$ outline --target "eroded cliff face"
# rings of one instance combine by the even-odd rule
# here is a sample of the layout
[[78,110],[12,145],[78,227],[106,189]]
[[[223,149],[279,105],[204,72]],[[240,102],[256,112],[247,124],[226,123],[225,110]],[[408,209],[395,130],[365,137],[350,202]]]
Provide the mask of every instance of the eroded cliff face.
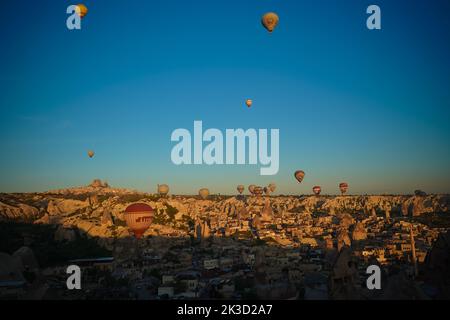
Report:
[[[337,217],[345,230],[354,224],[352,216],[360,214],[385,216],[388,220],[392,214],[398,215],[419,216],[431,213],[449,213],[450,195],[424,195],[404,196],[400,195],[362,196],[304,196],[300,197],[288,196],[256,197],[230,197],[219,200],[201,200],[197,198],[180,196],[165,198],[160,198],[153,195],[122,189],[111,188],[107,185],[96,183],[88,186],[33,194],[0,194],[0,221],[24,221],[36,223],[61,225],[54,238],[69,241],[74,238],[73,229],[77,229],[89,237],[120,238],[130,236],[124,221],[123,213],[128,205],[137,201],[147,203],[155,209],[154,223],[146,234],[164,234],[177,233],[182,236],[187,234],[189,224],[199,219],[219,221],[251,219],[260,215],[264,221],[274,221],[288,214],[297,214],[303,217],[315,213]],[[353,239],[365,239],[364,226],[360,225],[348,232]]]

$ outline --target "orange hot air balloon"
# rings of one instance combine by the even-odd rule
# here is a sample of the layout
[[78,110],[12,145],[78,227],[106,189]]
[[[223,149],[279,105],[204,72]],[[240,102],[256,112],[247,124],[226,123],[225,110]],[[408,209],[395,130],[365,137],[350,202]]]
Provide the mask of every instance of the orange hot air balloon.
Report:
[[88,155],[91,159],[94,155],[94,151],[90,150],[88,151]]
[[252,184],[253,185],[249,185],[248,189],[251,194],[254,194],[254,190],[256,186]]
[[87,7],[83,4],[79,4],[75,7],[77,7],[76,12],[77,10],[77,14],[81,17],[79,18],[83,18],[88,12],[88,11]]
[[238,190],[239,194],[242,194],[243,193],[245,189],[244,185],[238,185],[237,188],[237,192]]
[[128,206],[125,211],[124,216],[127,225],[134,234],[137,239],[140,239],[145,232],[150,226],[152,222],[153,216],[153,208],[146,204],[142,203],[136,203]]
[[341,192],[342,195],[346,193],[348,190],[348,184],[345,182],[343,182],[339,184],[339,188]]
[[300,183],[302,182],[305,175],[305,172],[301,170],[299,170],[295,172],[294,175],[298,182]]
[[252,105],[253,101],[251,99],[247,99],[246,102],[247,107],[250,108]]
[[263,26],[271,33],[275,29],[278,24],[279,20],[279,18],[277,14],[272,12],[268,12],[270,13],[267,13],[263,16],[261,21]]
[[321,191],[321,187],[319,186],[314,186],[313,189],[313,191],[315,195],[320,195]]

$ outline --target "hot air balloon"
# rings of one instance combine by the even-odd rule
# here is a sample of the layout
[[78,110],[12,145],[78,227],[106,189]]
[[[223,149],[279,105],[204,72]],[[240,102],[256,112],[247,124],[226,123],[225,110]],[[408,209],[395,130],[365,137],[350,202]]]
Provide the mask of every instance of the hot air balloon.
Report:
[[265,187],[264,186],[263,191],[265,195],[270,195],[272,191],[269,186]]
[[268,186],[268,187],[272,193],[273,192],[276,190],[276,184],[275,183],[270,183]]
[[88,151],[88,155],[91,159],[94,155],[94,151],[90,150]]
[[153,216],[153,208],[146,204],[142,203],[136,203],[128,206],[125,211],[124,216],[127,225],[131,230],[134,234],[137,239],[140,239],[145,232],[150,226],[152,222]]
[[246,102],[247,107],[250,108],[252,105],[253,101],[251,99],[247,99]]
[[169,192],[169,186],[167,184],[163,184],[159,185],[158,183],[157,189],[157,193],[158,191],[159,195],[165,197]]
[[252,184],[253,185],[249,185],[248,189],[251,194],[254,194],[254,189],[256,186]]
[[343,182],[339,184],[339,188],[341,192],[342,196],[343,195],[348,191],[348,184],[344,182]]
[[297,170],[294,175],[298,182],[300,183],[302,182],[305,175],[305,172],[301,170]]
[[79,18],[83,18],[88,12],[88,11],[87,7],[83,4],[79,4],[76,6],[77,10],[76,8],[77,14],[81,17]]
[[313,189],[313,191],[315,195],[320,195],[321,191],[321,187],[319,186],[314,186]]
[[237,188],[237,192],[238,190],[239,194],[242,194],[243,193],[245,189],[244,185],[238,185]]
[[415,196],[420,196],[418,197],[422,196],[422,197],[427,195],[426,192],[425,192],[421,190],[415,190],[414,192]]
[[271,33],[275,28],[278,25],[279,19],[278,15],[272,12],[268,12],[270,13],[267,13],[263,16],[261,21],[263,26]]
[[253,190],[253,194],[257,196],[258,197],[260,197],[263,193],[264,192],[263,188],[259,186],[255,186]]
[[199,190],[199,194],[202,199],[205,200],[207,200],[205,199],[209,196],[210,192],[209,194],[209,189],[205,188],[203,188]]

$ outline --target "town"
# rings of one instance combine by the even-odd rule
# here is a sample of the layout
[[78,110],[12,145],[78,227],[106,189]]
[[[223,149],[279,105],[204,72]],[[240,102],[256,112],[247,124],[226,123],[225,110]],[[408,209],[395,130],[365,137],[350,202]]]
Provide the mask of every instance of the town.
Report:
[[[15,242],[18,251],[3,255],[10,266],[22,258],[22,268],[9,270],[12,276],[2,275],[0,294],[19,298],[39,294],[41,298],[88,299],[316,299],[438,298],[448,294],[448,280],[445,274],[434,271],[445,267],[445,257],[449,244],[448,195],[381,196],[210,196],[204,200],[195,196],[165,196],[135,193],[122,189],[114,189],[98,181],[88,187],[62,190],[21,199],[19,205],[17,195],[2,195],[2,219],[8,212],[11,219],[16,208],[29,213],[28,219],[34,214],[33,228],[50,228],[52,245],[42,243],[37,231],[29,231],[22,225]],[[136,239],[125,225],[123,215],[127,203],[145,202],[155,211],[151,226],[140,239]],[[68,290],[65,284],[67,279],[66,268],[74,263],[82,269],[81,290]],[[37,262],[49,247],[73,248],[76,244],[80,252],[69,251],[54,263]],[[383,273],[381,290],[368,290],[366,268],[371,265],[378,265]],[[93,252],[93,244],[86,241],[92,241],[105,251]],[[33,210],[28,208],[44,204],[45,208]],[[1,234],[6,237],[8,233],[3,226]],[[26,275],[35,282],[28,282]],[[2,251],[14,249],[2,247]]]

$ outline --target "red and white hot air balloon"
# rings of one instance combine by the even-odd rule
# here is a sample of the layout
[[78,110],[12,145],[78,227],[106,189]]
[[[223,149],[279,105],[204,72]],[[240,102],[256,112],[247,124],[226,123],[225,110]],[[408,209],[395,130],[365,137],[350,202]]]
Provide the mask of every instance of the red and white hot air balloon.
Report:
[[343,182],[339,184],[339,188],[341,192],[342,196],[343,195],[348,191],[348,184],[345,182]]
[[136,203],[128,206],[125,211],[124,216],[127,225],[134,234],[137,239],[140,239],[145,232],[150,226],[152,222],[153,216],[153,212],[154,212],[153,208],[146,204],[142,203]]
[[312,189],[315,195],[320,195],[321,191],[321,187],[319,186],[314,186],[313,189]]

